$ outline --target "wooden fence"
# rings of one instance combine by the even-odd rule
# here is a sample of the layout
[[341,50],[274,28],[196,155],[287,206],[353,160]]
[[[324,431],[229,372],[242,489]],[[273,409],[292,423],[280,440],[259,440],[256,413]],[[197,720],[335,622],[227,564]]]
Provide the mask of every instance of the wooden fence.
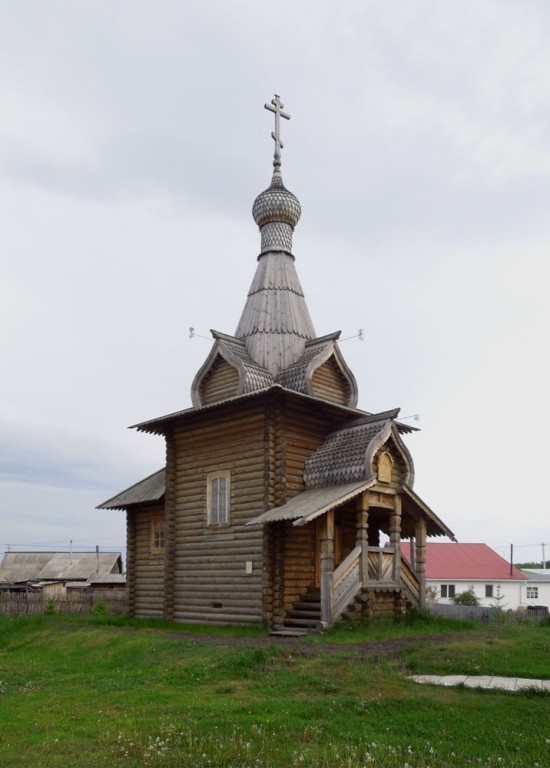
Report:
[[494,607],[440,604],[436,603],[428,608],[435,615],[454,619],[469,620],[474,619],[486,623],[491,623],[497,621],[507,621],[511,623],[524,620],[541,621],[547,619],[549,614],[547,606],[535,606],[522,610],[505,610]]
[[127,615],[128,611],[127,593],[120,591],[93,591],[88,594],[76,596],[68,595],[51,597],[39,592],[0,592],[0,614],[9,616],[38,615],[46,613],[56,613],[72,615],[83,615],[98,611],[122,615]]

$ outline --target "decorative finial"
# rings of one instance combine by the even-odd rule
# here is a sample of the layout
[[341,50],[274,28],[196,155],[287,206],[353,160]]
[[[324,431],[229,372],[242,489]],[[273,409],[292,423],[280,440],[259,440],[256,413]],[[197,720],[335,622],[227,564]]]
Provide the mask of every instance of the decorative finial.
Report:
[[295,195],[285,188],[280,170],[281,164],[281,150],[283,146],[280,136],[280,118],[290,119],[290,115],[282,111],[284,106],[281,102],[279,95],[275,94],[271,104],[264,104],[265,108],[275,114],[275,129],[271,135],[275,144],[273,164],[274,169],[269,188],[258,195],[253,205],[252,213],[261,233],[261,255],[270,251],[282,251],[292,255],[292,233],[301,216],[301,206]]
[[281,151],[284,146],[280,136],[280,116],[288,120],[290,119],[290,115],[282,111],[285,105],[281,103],[279,95],[275,94],[270,104],[266,103],[264,107],[275,114],[275,129],[271,134],[275,144],[274,149],[274,157],[273,161],[274,173],[280,173],[281,163]]

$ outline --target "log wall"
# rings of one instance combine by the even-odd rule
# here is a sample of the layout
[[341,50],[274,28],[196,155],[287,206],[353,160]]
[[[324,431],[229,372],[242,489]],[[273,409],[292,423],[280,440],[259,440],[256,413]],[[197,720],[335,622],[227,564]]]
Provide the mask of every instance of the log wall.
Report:
[[[280,426],[276,439],[276,457],[275,484],[278,491],[275,506],[279,505],[305,490],[303,479],[303,472],[305,461],[323,442],[330,428],[325,421],[313,411],[310,405],[292,402],[279,407],[278,422]],[[311,586],[315,586],[316,574],[316,549],[318,542],[315,523],[302,527],[295,527],[290,523],[280,525],[277,553],[279,558],[279,571],[275,574],[268,569],[269,577],[279,588],[273,600],[276,617],[282,618],[293,602]]]
[[315,370],[312,376],[312,387],[315,396],[323,399],[343,405],[348,405],[350,397],[351,391],[350,385],[334,357],[330,357],[325,363]]
[[[263,576],[264,554],[263,531],[261,527],[245,527],[246,522],[260,514],[266,508],[265,473],[265,441],[266,419],[263,406],[257,402],[198,414],[196,420],[188,422],[174,433],[175,476],[174,489],[174,571],[166,576],[172,580],[174,620],[190,623],[196,622],[216,624],[261,622],[264,618],[263,607]],[[213,472],[230,471],[230,503],[228,524],[209,526],[207,518],[207,476]]]
[[316,548],[318,541],[315,522],[301,527],[294,527],[291,522],[287,522],[285,527],[284,550],[285,571],[284,594],[284,611],[288,610],[297,599],[306,592],[308,588],[315,585],[316,575],[315,568]]
[[164,553],[153,552],[151,548],[151,525],[152,519],[163,514],[163,504],[158,504],[149,506],[140,507],[128,512],[128,561],[127,582],[129,586],[129,614],[138,617],[162,617],[164,613]]
[[236,369],[220,356],[218,356],[205,378],[200,387],[201,402],[205,405],[224,400],[237,395],[239,386],[239,375]]
[[349,555],[356,546],[357,530],[357,524],[355,504],[355,500],[351,503],[347,504],[335,511],[335,524],[340,528],[340,556],[334,566],[336,566]]

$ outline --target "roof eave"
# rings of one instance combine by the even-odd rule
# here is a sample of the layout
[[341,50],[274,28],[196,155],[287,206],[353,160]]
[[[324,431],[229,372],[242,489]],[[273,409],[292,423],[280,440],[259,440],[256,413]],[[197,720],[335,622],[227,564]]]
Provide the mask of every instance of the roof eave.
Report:
[[152,434],[165,434],[167,425],[187,418],[231,404],[236,404],[275,392],[279,392],[303,401],[308,401],[343,416],[348,415],[352,417],[369,417],[377,415],[358,409],[340,405],[324,399],[301,393],[278,384],[274,384],[267,387],[210,404],[198,407],[193,407],[132,425],[128,428]]

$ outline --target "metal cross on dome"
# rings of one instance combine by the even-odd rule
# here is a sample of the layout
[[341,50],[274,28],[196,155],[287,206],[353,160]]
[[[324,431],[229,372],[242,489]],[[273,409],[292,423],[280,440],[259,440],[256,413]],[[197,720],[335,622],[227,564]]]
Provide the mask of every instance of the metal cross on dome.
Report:
[[275,94],[270,104],[266,103],[264,107],[275,114],[275,129],[271,134],[272,137],[275,143],[273,165],[276,173],[281,166],[281,150],[284,146],[280,136],[280,118],[282,117],[288,120],[290,119],[290,115],[282,111],[285,105],[281,103],[279,95]]

